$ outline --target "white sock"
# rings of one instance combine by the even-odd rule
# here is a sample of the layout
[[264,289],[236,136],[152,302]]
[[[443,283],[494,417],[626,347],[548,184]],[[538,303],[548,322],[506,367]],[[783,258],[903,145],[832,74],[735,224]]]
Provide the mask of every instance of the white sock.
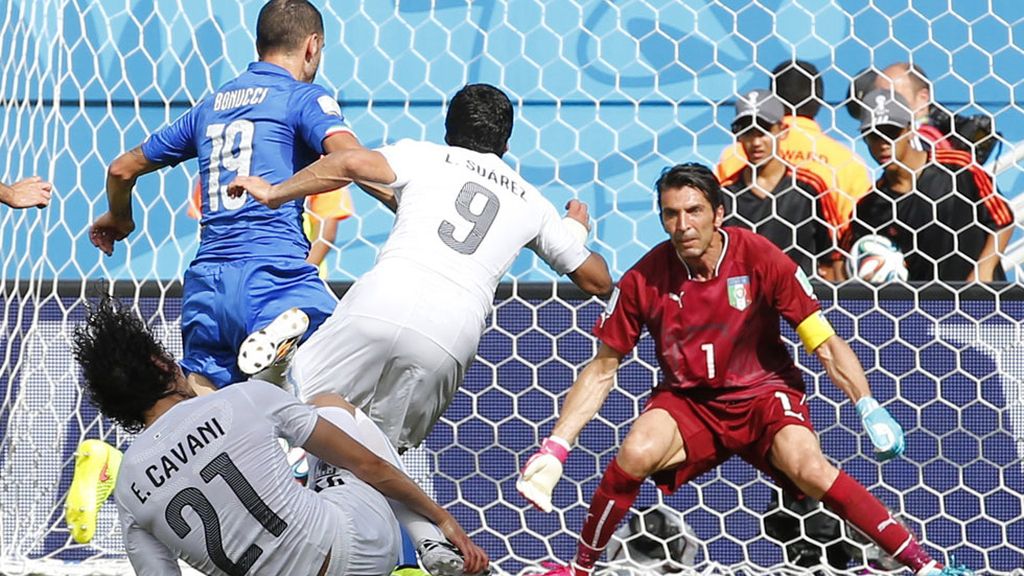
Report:
[[[408,474],[397,452],[382,430],[367,415],[357,408],[354,416],[342,408],[334,407],[319,407],[317,413],[336,425],[362,444],[368,449],[406,474]],[[388,501],[397,519],[413,541],[417,549],[425,540],[446,540],[441,530],[430,520],[418,513],[411,510],[402,503],[389,498]]]

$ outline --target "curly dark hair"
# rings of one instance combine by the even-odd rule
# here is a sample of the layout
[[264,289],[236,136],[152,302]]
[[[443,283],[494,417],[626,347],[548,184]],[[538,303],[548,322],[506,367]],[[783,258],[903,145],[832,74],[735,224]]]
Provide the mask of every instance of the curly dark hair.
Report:
[[507,151],[507,144],[513,130],[513,107],[507,95],[496,87],[486,84],[469,84],[462,88],[453,98],[449,106],[445,121],[446,133],[445,140],[447,144],[483,153],[493,153],[500,157]]
[[73,336],[73,351],[75,359],[82,368],[83,380],[81,386],[92,403],[108,418],[115,420],[126,430],[133,433],[140,431],[145,425],[144,415],[159,399],[173,394],[173,385],[180,373],[174,360],[140,317],[111,296],[103,296],[98,304],[89,307],[89,314],[84,323],[76,327]]

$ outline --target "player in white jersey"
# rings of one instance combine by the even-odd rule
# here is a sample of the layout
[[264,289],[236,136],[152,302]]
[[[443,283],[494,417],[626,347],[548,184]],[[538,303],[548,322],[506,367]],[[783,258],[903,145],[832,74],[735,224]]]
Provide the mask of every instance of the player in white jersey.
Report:
[[446,119],[446,145],[406,140],[376,150],[328,155],[275,187],[257,177],[238,177],[229,187],[229,194],[248,192],[260,202],[272,207],[352,181],[389,185],[399,202],[394,227],[374,267],[352,286],[332,315],[295,355],[290,374],[304,399],[325,391],[337,392],[369,414],[401,452],[421,443],[449,404],[477,350],[496,287],[523,247],[532,249],[559,274],[566,274],[588,294],[608,294],[612,285],[605,260],[585,247],[588,217],[585,204],[574,201],[569,204],[569,215],[564,222],[551,202],[502,160],[512,131],[513,109],[506,95],[492,85],[476,84],[462,88],[451,101]]
[[[115,491],[127,554],[139,575],[179,574],[178,558],[208,575],[266,575],[389,574],[396,562],[400,538],[389,497],[435,522],[465,556],[467,569],[482,571],[487,565],[486,554],[471,542],[457,522],[393,464],[398,458],[379,429],[368,418],[338,396],[324,395],[313,400],[320,408],[304,404],[272,384],[256,380],[225,388],[216,394],[197,397],[178,366],[138,316],[105,297],[74,335],[74,352],[84,374],[84,388],[103,414],[139,436],[124,454]],[[295,483],[276,439],[283,438],[334,465],[315,465],[310,490]]]

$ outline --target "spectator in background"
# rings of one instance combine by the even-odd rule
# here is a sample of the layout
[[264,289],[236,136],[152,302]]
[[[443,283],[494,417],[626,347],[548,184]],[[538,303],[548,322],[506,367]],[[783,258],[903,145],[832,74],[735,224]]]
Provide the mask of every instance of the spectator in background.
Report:
[[[848,147],[823,133],[820,126],[814,119],[823,104],[823,82],[817,68],[812,64],[799,60],[786,60],[773,69],[772,89],[788,109],[782,123],[788,128],[778,140],[778,155],[790,165],[813,172],[826,184],[836,207],[839,229],[833,230],[834,238],[845,230],[856,201],[870,190],[870,178],[865,162]],[[741,145],[737,144],[724,150],[715,174],[721,181],[729,180],[748,165]],[[832,270],[823,276],[828,279],[838,279],[842,277],[841,261],[837,258],[832,265]]]
[[966,151],[972,153],[976,163],[982,166],[987,160],[998,142],[990,114],[963,115],[950,112],[933,100],[930,81],[922,67],[906,62],[898,62],[887,67],[879,73],[873,68],[867,68],[858,73],[851,84],[850,97],[847,108],[851,115],[859,120],[863,110],[862,102],[866,93],[876,89],[892,92],[899,95],[908,103],[913,115],[916,137],[911,143],[918,148],[929,147],[933,149]]
[[9,186],[0,182],[0,203],[16,209],[33,207],[42,208],[46,207],[50,202],[52,189],[52,185],[38,176],[33,176],[16,182]]
[[[325,259],[334,245],[336,238],[338,223],[354,214],[354,210],[348,186],[336,190],[309,197],[305,204],[303,216],[303,231],[310,244],[310,250],[305,261],[317,267],[320,278],[327,279],[329,274],[329,267]],[[196,181],[187,213],[190,217],[199,220],[202,215],[202,194],[201,181]]]
[[767,90],[753,90],[736,98],[736,116],[731,127],[747,160],[747,166],[722,183],[726,218],[723,225],[748,228],[768,238],[798,264],[806,275],[818,273],[825,277],[831,269],[834,247],[830,225],[836,229],[841,225],[834,202],[825,183],[820,177],[806,169],[791,167],[777,156],[775,143],[785,132],[783,104]]
[[320,277],[324,279],[328,278],[330,267],[327,262],[326,257],[335,245],[337,235],[338,223],[354,214],[352,199],[347,186],[333,191],[309,197],[306,202],[305,211],[303,217],[303,229],[311,244],[311,248],[306,260],[318,268]]
[[866,234],[879,234],[890,238],[905,255],[910,281],[1002,281],[1006,278],[999,257],[1009,240],[1013,218],[1010,208],[995,188],[991,176],[972,161],[971,153],[958,150],[922,150],[911,145],[914,133],[911,107],[902,96],[886,90],[876,90],[865,95],[861,129],[871,154],[884,171],[874,190],[859,201],[856,207],[847,246]]
[[[913,117],[913,125],[916,133],[935,149],[952,149],[951,143],[946,140],[946,135],[949,131],[948,124],[944,130],[937,126],[932,114],[933,108],[931,85],[924,70],[918,66],[902,61],[891,65],[875,76],[874,88],[889,91],[900,96],[908,105]],[[948,123],[950,117],[943,113]]]

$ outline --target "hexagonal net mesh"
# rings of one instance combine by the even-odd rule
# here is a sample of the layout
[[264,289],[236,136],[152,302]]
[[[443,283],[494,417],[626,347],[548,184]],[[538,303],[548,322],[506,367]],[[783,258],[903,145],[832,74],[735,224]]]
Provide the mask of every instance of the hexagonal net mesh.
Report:
[[[797,57],[815,65],[824,84],[816,124],[861,158],[864,181],[882,174],[847,110],[850,83],[865,67],[881,73],[895,62],[914,62],[928,75],[933,100],[966,122],[958,133],[969,156],[963,166],[939,168],[988,175],[1016,213],[1022,212],[1017,192],[1024,124],[1016,95],[1022,79],[1020,38],[1024,6],[1013,0],[981,2],[774,0],[625,0],[617,2],[396,1],[323,3],[327,41],[319,81],[337,94],[350,125],[368,147],[407,138],[442,140],[445,100],[466,82],[489,82],[507,90],[517,107],[516,125],[507,160],[558,206],[575,197],[588,202],[596,225],[590,244],[605,256],[616,279],[663,236],[651,189],[662,167],[685,160],[715,165],[732,141],[735,96],[767,86],[776,64]],[[241,71],[253,57],[254,23],[262,1],[187,0],[0,0],[3,113],[0,182],[40,174],[55,183],[55,198],[47,210],[0,210],[3,303],[0,384],[6,392],[0,410],[0,573],[128,573],[112,506],[102,509],[97,539],[87,546],[74,545],[61,521],[63,494],[71,480],[72,450],[82,438],[99,436],[123,445],[131,439],[99,417],[78,392],[68,337],[96,280],[109,281],[160,329],[171,349],[180,353],[180,279],[197,246],[198,227],[186,208],[197,168],[190,163],[141,178],[135,191],[136,232],[107,259],[89,244],[87,226],[104,208],[105,165]],[[852,407],[807,354],[791,346],[808,381],[810,409],[826,454],[889,505],[935,554],[996,575],[1024,567],[1024,468],[1024,362],[1019,325],[1024,309],[1015,283],[1024,244],[1006,234],[996,250],[1011,283],[987,283],[964,289],[940,270],[938,281],[881,287],[852,280],[816,284],[828,317],[859,354],[875,392],[908,432],[906,458],[878,466]],[[589,331],[603,305],[555,295],[556,276],[528,252],[515,261],[463,388],[412,464],[415,472],[488,551],[501,572],[533,572],[545,558],[569,558],[597,481],[658,377],[652,343],[647,337],[624,365],[610,399],[579,440],[555,495],[556,513],[532,511],[514,489],[515,471],[552,427],[563,395],[596,348]],[[778,507],[779,490],[745,463],[732,461],[666,498],[645,485],[636,510],[663,505],[685,523],[689,569],[706,574],[777,574],[846,554],[850,571],[884,560],[827,512]],[[325,267],[338,288],[369,270],[390,228],[391,215],[355,191],[353,216],[341,222]],[[944,254],[904,248],[906,261],[921,255],[934,272],[953,255],[978,256],[958,234],[988,222],[995,209],[979,192],[954,222],[941,215],[933,225],[955,240]],[[610,571],[629,570],[629,552],[649,538],[672,555],[677,537],[626,529]],[[923,207],[942,215],[944,198],[931,197]]]

